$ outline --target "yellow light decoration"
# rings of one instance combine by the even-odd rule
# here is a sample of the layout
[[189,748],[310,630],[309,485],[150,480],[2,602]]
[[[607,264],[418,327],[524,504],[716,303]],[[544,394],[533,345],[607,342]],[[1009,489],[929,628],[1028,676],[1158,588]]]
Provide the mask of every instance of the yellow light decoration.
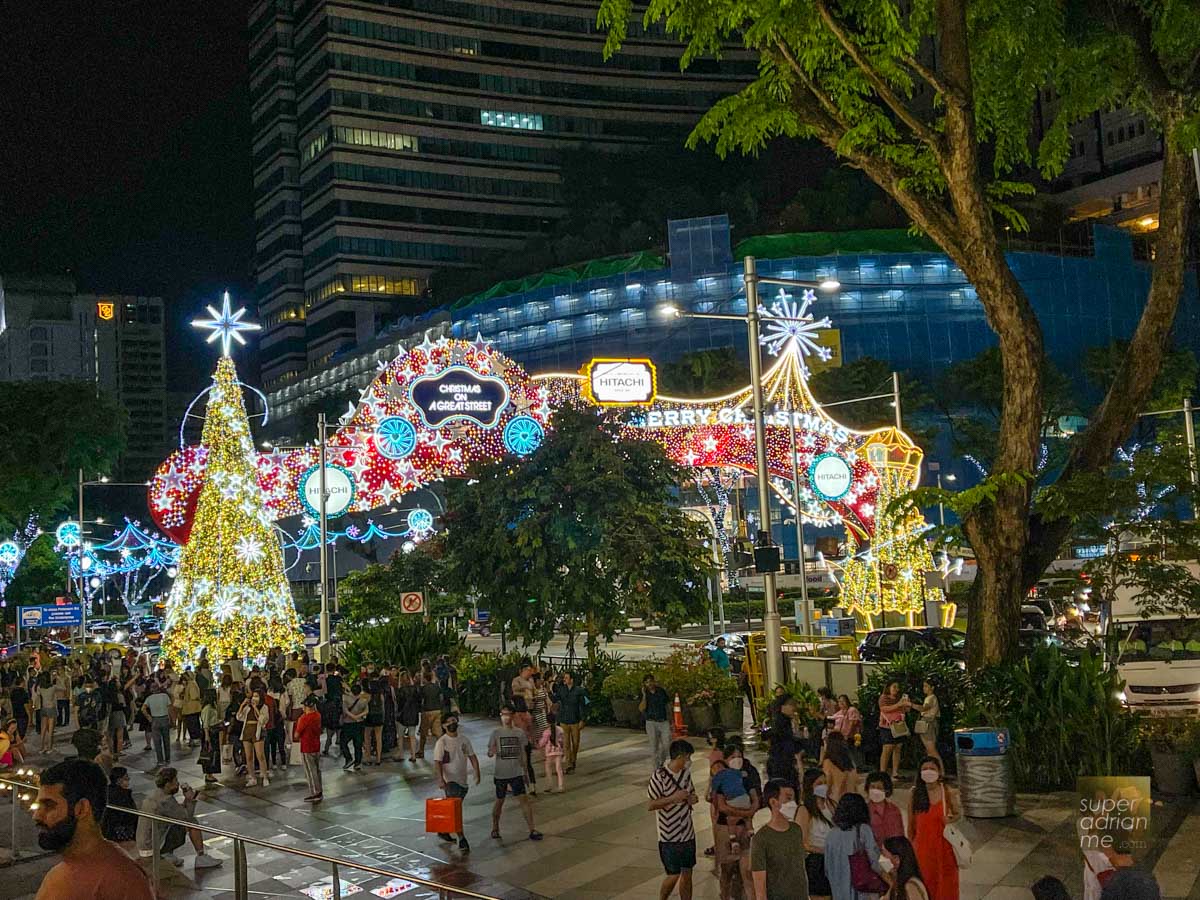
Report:
[[848,608],[872,617],[886,610],[910,614],[922,612],[926,601],[943,600],[942,590],[925,586],[925,573],[935,568],[928,544],[924,536],[927,526],[920,514],[911,510],[897,514],[889,510],[890,502],[919,485],[919,469],[923,454],[906,435],[896,429],[884,429],[870,436],[864,448],[867,456],[880,476],[880,492],[872,544],[869,550],[859,553],[862,543],[852,531],[846,530],[851,558],[842,563],[841,601]]
[[282,552],[256,476],[256,454],[234,364],[227,355],[219,359],[208,401],[202,441],[206,454],[205,480],[198,497],[191,534],[181,551],[178,575],[168,599],[162,654],[183,663],[194,663],[203,649],[212,661],[263,656],[273,647],[292,649],[300,643],[298,620],[283,567]]

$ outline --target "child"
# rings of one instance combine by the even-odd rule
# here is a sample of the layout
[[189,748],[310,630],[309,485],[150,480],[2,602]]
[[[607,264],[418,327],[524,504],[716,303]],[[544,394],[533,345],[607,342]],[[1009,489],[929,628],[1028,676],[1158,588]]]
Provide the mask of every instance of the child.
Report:
[[546,779],[550,781],[552,769],[557,778],[557,793],[564,793],[563,764],[565,734],[562,727],[558,725],[556,716],[550,712],[546,712],[547,727],[542,734],[538,746],[544,752]]

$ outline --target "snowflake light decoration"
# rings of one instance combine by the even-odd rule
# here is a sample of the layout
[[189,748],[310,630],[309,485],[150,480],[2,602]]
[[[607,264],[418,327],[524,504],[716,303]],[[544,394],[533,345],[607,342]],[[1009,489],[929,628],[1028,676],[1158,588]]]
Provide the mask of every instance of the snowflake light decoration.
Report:
[[765,346],[771,355],[776,356],[794,340],[800,353],[801,370],[806,379],[810,373],[803,359],[808,356],[814,356],[823,361],[828,361],[832,355],[832,350],[820,344],[817,339],[820,331],[831,326],[832,322],[828,317],[817,319],[808,311],[817,298],[813,290],[805,289],[802,294],[802,301],[798,304],[781,288],[775,300],[769,308],[760,305],[759,314],[765,327],[759,338],[760,345]]
[[262,556],[264,551],[261,541],[250,536],[246,536],[238,540],[235,545],[236,552],[240,560],[245,564],[250,564],[258,561]]

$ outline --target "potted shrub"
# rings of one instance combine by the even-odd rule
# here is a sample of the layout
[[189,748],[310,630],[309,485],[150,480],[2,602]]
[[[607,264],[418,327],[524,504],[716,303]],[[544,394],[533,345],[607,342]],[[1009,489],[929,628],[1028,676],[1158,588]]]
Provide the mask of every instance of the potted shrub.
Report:
[[624,666],[607,676],[602,683],[602,689],[612,708],[613,718],[616,724],[632,727],[637,727],[640,721],[639,707],[642,683],[645,671],[641,666]]
[[1154,781],[1159,791],[1166,794],[1183,795],[1190,794],[1196,782],[1196,774],[1190,754],[1195,728],[1188,720],[1176,718],[1152,719],[1144,724],[1143,736],[1151,756]]
[[699,736],[705,734],[713,728],[719,725],[716,703],[716,694],[709,687],[703,687],[690,695],[685,699],[684,716],[690,734]]

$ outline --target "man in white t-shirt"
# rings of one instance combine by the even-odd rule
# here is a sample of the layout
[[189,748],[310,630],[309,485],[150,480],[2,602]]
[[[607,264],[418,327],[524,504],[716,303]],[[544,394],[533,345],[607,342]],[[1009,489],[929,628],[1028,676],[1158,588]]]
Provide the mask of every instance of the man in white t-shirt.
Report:
[[[438,783],[447,798],[464,799],[468,792],[468,760],[474,770],[475,784],[480,785],[480,768],[478,759],[468,738],[459,734],[459,723],[457,715],[451,713],[442,724],[444,732],[435,743],[433,757]],[[465,852],[471,850],[464,833],[460,832],[458,836],[459,848]],[[451,842],[455,837],[448,833],[439,833],[439,838]]]

